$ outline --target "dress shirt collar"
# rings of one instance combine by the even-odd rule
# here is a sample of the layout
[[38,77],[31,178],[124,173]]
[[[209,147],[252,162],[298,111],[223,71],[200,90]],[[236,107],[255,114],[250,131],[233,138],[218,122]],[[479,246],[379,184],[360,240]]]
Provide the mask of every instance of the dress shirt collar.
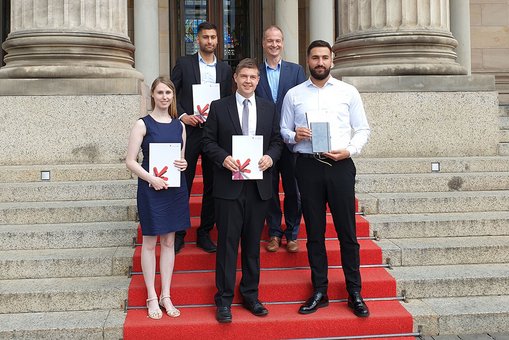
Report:
[[235,94],[236,99],[237,103],[238,106],[239,104],[241,108],[245,99],[248,99],[251,105],[255,104],[255,97],[253,92],[253,95],[251,97],[247,98],[244,97],[237,91]]
[[215,66],[217,63],[217,59],[215,55],[213,55],[214,57],[213,62],[209,64],[204,60],[200,52],[198,50],[198,58],[199,62],[204,64],[208,66]]
[[274,68],[273,68],[267,63],[267,59],[264,60],[266,61],[264,61],[266,69],[268,69],[276,71],[281,69],[282,59],[280,59],[276,67]]
[[[327,86],[331,86],[340,83],[340,81],[332,76],[329,76],[329,78],[326,82],[322,88],[326,87]],[[312,86],[317,88],[321,88],[317,86],[311,81],[311,78],[308,78],[308,80],[306,80],[305,85],[308,87]]]

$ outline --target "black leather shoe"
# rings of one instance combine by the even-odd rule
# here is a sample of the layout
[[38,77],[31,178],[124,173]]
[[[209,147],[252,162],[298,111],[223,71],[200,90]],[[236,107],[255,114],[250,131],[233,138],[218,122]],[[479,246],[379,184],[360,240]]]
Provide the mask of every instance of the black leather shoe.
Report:
[[175,254],[177,254],[181,251],[184,246],[184,239],[182,236],[176,235],[175,236],[174,246]]
[[262,304],[259,300],[255,300],[257,301],[251,302],[244,301],[243,306],[253,314],[256,316],[264,316],[268,314],[269,312]]
[[197,245],[198,247],[203,249],[205,252],[210,253],[216,252],[216,246],[212,241],[209,234],[204,234],[206,235],[198,235],[197,240]]
[[348,307],[352,309],[355,315],[359,317],[368,317],[369,315],[369,311],[367,306],[364,302],[360,294],[356,292],[356,293],[351,294],[348,299]]
[[216,312],[216,318],[219,323],[228,323],[232,322],[232,318],[231,309],[230,307],[217,307]]
[[315,292],[299,309],[299,313],[302,314],[308,314],[316,312],[318,308],[320,308],[325,307],[329,305],[329,301],[328,296],[320,292]]

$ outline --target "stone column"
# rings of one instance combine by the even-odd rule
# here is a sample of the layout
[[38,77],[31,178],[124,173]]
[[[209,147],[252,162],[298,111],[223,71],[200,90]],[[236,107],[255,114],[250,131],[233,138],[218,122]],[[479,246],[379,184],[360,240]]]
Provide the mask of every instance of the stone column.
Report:
[[284,59],[292,62],[299,63],[299,50],[298,17],[298,0],[277,0],[275,13],[276,15],[276,24],[282,29],[285,38],[284,41],[285,46],[284,51]]
[[335,30],[334,15],[335,11],[334,0],[309,0],[309,41],[311,42],[315,40],[323,40],[328,42],[332,45],[334,44],[335,36]]
[[467,70],[468,74],[471,74],[471,48],[470,25],[470,1],[460,0],[450,0],[451,12],[451,31],[455,38],[457,39],[458,43],[456,50],[458,57],[457,61]]
[[133,68],[133,57],[134,47],[127,36],[127,0],[46,0],[39,1],[16,0],[11,2],[11,31],[3,46],[7,53],[5,60],[6,66],[0,70],[0,78],[21,79],[50,78],[142,78],[141,74]]
[[467,70],[456,62],[456,54],[455,49],[458,44],[451,33],[449,17],[450,13],[449,0],[339,0],[340,12],[340,31],[334,46],[335,58],[334,74],[340,76],[348,75],[352,76],[381,75],[451,75],[466,74]]
[[140,71],[144,75],[146,84],[150,86],[153,80],[159,76],[159,32],[158,9],[158,0],[134,0],[134,40],[136,48],[135,55],[135,61],[136,69]]

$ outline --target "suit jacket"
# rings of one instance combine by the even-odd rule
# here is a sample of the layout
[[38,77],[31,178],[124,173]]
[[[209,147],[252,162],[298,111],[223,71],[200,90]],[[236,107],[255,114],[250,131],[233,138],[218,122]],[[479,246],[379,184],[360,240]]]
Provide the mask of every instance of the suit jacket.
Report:
[[[198,53],[191,55],[178,58],[176,64],[171,73],[171,79],[176,88],[177,106],[178,115],[185,113],[193,115],[193,107],[192,84],[201,84],[201,79],[198,56]],[[232,93],[232,71],[230,66],[225,62],[217,60],[216,67],[216,82],[220,84],[220,94],[221,98],[228,96]],[[193,129],[196,130],[196,128],[186,125],[186,131],[189,135]]]
[[[212,102],[207,121],[203,134],[203,152],[215,163],[214,170],[214,181],[213,194],[215,198],[230,199],[237,199],[241,193],[245,181],[233,181],[231,171],[223,167],[222,163],[226,157],[232,154],[232,135],[242,135],[242,131],[239,118],[235,94]],[[256,135],[263,135],[263,154],[271,157],[274,163],[279,159],[283,146],[279,124],[280,119],[273,103],[255,95],[257,120]],[[263,180],[256,180],[258,191],[262,200],[266,200],[272,198],[272,167],[264,171]]]
[[[303,67],[297,64],[282,60],[280,73],[276,105],[276,109],[279,115],[280,114],[284,97],[289,89],[304,82],[307,79]],[[259,96],[273,102],[272,93],[268,81],[265,62],[259,64],[260,80],[255,92]]]

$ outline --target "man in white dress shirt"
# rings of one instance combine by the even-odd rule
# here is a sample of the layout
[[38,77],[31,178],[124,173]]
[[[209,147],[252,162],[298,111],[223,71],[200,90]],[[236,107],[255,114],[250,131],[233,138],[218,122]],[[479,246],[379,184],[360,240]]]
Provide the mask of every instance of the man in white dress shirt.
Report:
[[[359,251],[359,245],[357,241],[355,219],[355,179],[356,171],[354,163],[350,157],[359,153],[367,141],[370,131],[359,92],[352,86],[332,77],[330,71],[332,64],[332,49],[329,43],[321,40],[311,42],[307,50],[307,62],[311,77],[305,82],[289,90],[283,102],[281,114],[281,133],[285,143],[293,145],[294,152],[298,153],[296,167],[296,175],[301,196],[302,208],[308,239],[307,243],[308,257],[312,273],[313,295],[299,308],[299,313],[308,314],[328,305],[329,301],[327,294],[328,282],[328,265],[325,244],[326,206],[329,205],[340,244],[342,264],[349,296],[348,305],[358,317],[369,317],[369,311],[361,296],[361,285]],[[326,117],[329,124],[331,152],[313,153],[311,138],[313,133],[308,127],[306,113],[317,112]]]

